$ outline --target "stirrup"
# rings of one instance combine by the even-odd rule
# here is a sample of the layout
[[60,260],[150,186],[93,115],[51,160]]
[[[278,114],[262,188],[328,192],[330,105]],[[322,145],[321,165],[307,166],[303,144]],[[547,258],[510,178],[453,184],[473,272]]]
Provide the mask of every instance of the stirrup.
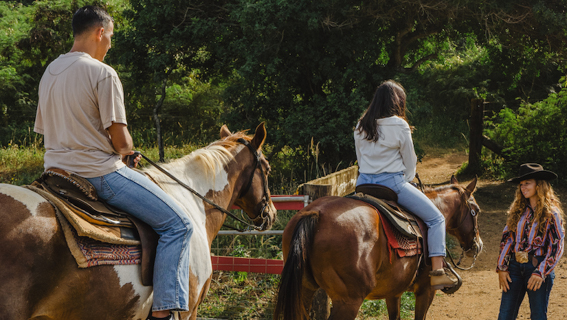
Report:
[[455,280],[451,279],[443,269],[439,270],[436,270],[429,272],[431,287],[432,285],[432,289],[437,290],[454,287],[459,283]]
[[445,264],[444,271],[447,276],[453,280],[457,279],[456,280],[456,285],[453,286],[440,289],[442,291],[446,294],[452,294],[459,290],[459,289],[462,285],[462,279],[456,271],[452,268],[451,264],[444,260]]

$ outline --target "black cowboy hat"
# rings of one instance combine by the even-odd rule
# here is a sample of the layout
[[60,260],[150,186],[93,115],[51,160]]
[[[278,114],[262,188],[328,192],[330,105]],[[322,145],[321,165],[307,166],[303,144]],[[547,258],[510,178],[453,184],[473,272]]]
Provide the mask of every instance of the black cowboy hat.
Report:
[[520,166],[519,172],[519,176],[508,180],[508,182],[518,183],[524,180],[530,179],[543,180],[552,180],[557,178],[557,174],[551,171],[545,170],[543,168],[540,164],[534,163],[525,163]]

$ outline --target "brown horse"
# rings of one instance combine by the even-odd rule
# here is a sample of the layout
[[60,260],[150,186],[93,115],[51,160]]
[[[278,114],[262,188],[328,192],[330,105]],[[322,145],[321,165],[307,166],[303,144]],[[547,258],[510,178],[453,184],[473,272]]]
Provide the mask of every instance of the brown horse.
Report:
[[[281,314],[286,319],[305,319],[309,312],[313,295],[318,288],[324,289],[332,301],[332,311],[329,319],[355,319],[364,300],[386,299],[390,319],[400,319],[400,306],[402,294],[407,291],[414,291],[416,298],[415,319],[424,319],[436,292],[431,288],[429,277],[430,265],[425,265],[418,255],[410,257],[399,257],[394,253],[390,255],[386,237],[378,215],[373,207],[361,201],[339,197],[323,197],[311,203],[292,218],[285,228],[283,238],[283,253],[285,260],[274,317],[278,320]],[[472,194],[476,186],[476,177],[466,188],[459,185],[453,176],[450,185],[426,190],[426,194],[442,212],[446,220],[447,231],[457,238],[464,250],[476,256],[482,249],[482,242],[478,233],[477,216],[479,209]]]
[[[54,319],[109,320],[146,319],[152,303],[152,288],[142,286],[139,265],[100,266],[84,269],[79,269],[66,244],[61,227],[56,219],[54,209],[45,199],[28,189],[10,185],[0,184],[0,319],[22,320],[27,319],[41,320]],[[265,126],[261,123],[252,138],[241,132],[232,134],[225,125],[220,131],[221,139],[182,158],[162,166],[206,198],[225,208],[229,208],[234,204],[240,206],[260,229],[269,229],[275,218],[276,210],[271,201],[266,178],[271,167],[261,153],[266,134]],[[180,312],[178,319],[196,319],[198,306],[204,298],[209,288],[212,272],[210,245],[224,222],[226,215],[179,185],[154,168],[145,170],[156,182],[180,204],[193,221],[194,229],[190,247],[190,312]]]

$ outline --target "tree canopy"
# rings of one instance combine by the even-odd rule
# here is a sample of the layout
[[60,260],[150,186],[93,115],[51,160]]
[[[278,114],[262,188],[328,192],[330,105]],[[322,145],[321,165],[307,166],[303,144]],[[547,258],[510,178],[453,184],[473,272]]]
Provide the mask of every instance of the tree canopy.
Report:
[[[447,58],[447,53],[460,54],[449,47],[465,48],[466,39],[473,38],[477,44],[484,47],[484,61],[477,64],[484,74],[477,79],[467,79],[456,88],[467,92],[469,99],[479,95],[493,95],[502,107],[519,96],[528,99],[534,96],[544,97],[550,88],[534,88],[534,86],[550,86],[558,81],[558,64],[565,50],[566,1],[482,1],[437,0],[367,1],[335,0],[311,1],[253,0],[180,1],[131,0],[132,8],[127,15],[133,24],[121,36],[122,63],[134,66],[140,80],[149,70],[156,79],[175,73],[198,69],[201,78],[225,81],[224,100],[229,107],[223,118],[234,126],[251,129],[258,121],[265,121],[271,130],[270,141],[277,151],[286,146],[295,147],[307,145],[312,138],[320,143],[324,159],[332,163],[353,160],[352,129],[379,83],[389,78],[408,79],[411,85],[435,89],[435,85],[423,81],[441,82],[451,87],[452,78],[432,79],[425,73],[435,71],[421,68],[424,64]],[[406,88],[434,101],[437,92],[426,92],[417,88]],[[448,112],[467,108],[467,101],[450,107]],[[530,80],[532,84],[530,91],[519,94]],[[460,110],[458,120],[463,120]]]
[[[135,139],[148,142],[153,131],[153,116],[162,103],[160,122],[164,131],[185,139],[210,140],[222,122],[236,129],[254,128],[260,121],[267,121],[272,156],[285,148],[305,151],[313,140],[319,145],[321,162],[336,165],[354,160],[352,130],[380,82],[391,78],[401,81],[407,90],[411,124],[417,127],[416,134],[429,134],[429,127],[436,127],[439,139],[451,141],[465,132],[470,98],[484,98],[491,103],[487,107],[497,115],[503,107],[517,110],[523,103],[533,103],[560,89],[559,78],[563,72],[562,62],[565,55],[567,20],[567,0],[396,0],[353,1],[349,0],[129,0],[115,0],[105,6],[117,20],[114,43],[106,61],[120,72],[127,96],[130,123],[144,132],[134,132]],[[27,2],[8,1],[0,4],[2,31],[0,38],[0,89],[3,122],[8,133],[15,124],[33,120],[37,84],[46,63],[70,48],[70,20],[73,12],[83,1],[60,0]]]

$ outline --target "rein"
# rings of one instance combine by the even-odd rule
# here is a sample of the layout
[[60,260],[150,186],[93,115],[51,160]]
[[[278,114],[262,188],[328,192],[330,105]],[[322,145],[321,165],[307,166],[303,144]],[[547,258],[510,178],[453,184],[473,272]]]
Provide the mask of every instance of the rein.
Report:
[[[263,227],[266,221],[265,209],[269,201],[269,194],[267,191],[267,186],[265,182],[265,175],[259,160],[260,156],[246,140],[241,138],[237,141],[248,147],[254,156],[255,168],[259,166],[264,182],[264,204],[261,215],[253,219],[248,218],[253,222],[257,221],[258,219],[262,219],[263,223],[259,226],[254,225],[239,218],[230,212],[200,194],[195,190],[174,176],[162,167],[157,164],[143,154],[140,153],[143,158],[149,163],[167,176],[192,193],[213,207],[230,217],[242,223],[247,226],[247,230],[240,229],[229,225],[223,224],[225,226],[234,230],[242,232],[253,229],[258,230],[263,230]],[[251,172],[251,176],[245,188],[240,191],[238,199],[246,194],[251,186],[255,170],[255,169]]]

